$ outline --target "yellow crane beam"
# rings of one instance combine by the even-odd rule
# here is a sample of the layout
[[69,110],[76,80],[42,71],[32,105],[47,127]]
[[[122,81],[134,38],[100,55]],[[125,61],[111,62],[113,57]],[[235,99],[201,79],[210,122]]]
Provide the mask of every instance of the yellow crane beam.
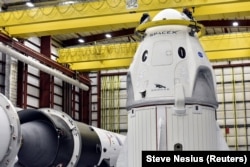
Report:
[[250,57],[250,33],[245,32],[247,33],[234,33],[219,35],[207,36],[201,37],[200,41],[210,61],[230,60],[237,59],[249,59]]
[[112,27],[122,28],[133,27],[138,24],[138,22],[142,14],[146,12],[153,16],[161,10],[167,8],[175,8],[180,10],[184,7],[196,7],[194,14],[197,20],[219,18],[234,16],[249,16],[250,12],[249,8],[250,4],[249,0],[209,0],[211,1],[203,0],[162,0],[155,1],[153,0],[138,0],[138,6],[130,8],[129,4],[126,4],[125,1],[117,0],[102,0],[96,1],[82,3],[78,3],[70,5],[65,5],[49,7],[35,8],[26,10],[7,12],[0,12],[0,28],[4,29],[9,34],[16,37],[21,37],[40,36],[58,34],[70,33],[82,31],[101,30],[106,30]]
[[88,71],[109,69],[113,69],[128,68],[132,61],[132,58],[129,58],[125,59],[120,59],[106,60],[100,61],[84,62],[74,63],[70,65],[70,67],[72,70],[81,71]]
[[[134,55],[139,43],[125,43],[123,44],[119,44],[105,45],[85,47],[58,49],[59,57],[57,62],[65,64],[70,64],[70,69],[78,71],[83,71],[98,70],[116,68],[121,68],[128,67],[132,61]],[[210,61],[234,60],[235,59],[250,59],[250,33],[235,33],[231,34],[227,34],[208,36],[203,36],[200,41]]]
[[149,0],[138,0],[138,8],[128,8],[129,4],[127,6],[126,1],[116,0],[101,0],[89,2],[77,3],[69,5],[63,5],[34,8],[26,10],[21,10],[6,12],[2,12],[0,16],[1,20],[1,25],[10,26],[22,24],[26,24],[44,22],[49,22],[61,20],[68,20],[80,18],[86,18],[102,16],[110,15],[114,15],[128,13],[152,11],[158,11],[167,8],[197,7],[208,6],[208,5],[231,4],[237,5],[243,2],[248,2],[248,0],[198,0],[200,1],[192,0],[173,0],[169,1],[167,0],[163,1],[157,0],[159,1]]
[[58,63],[73,63],[84,62],[109,60],[120,59],[124,59],[133,57],[134,53],[135,53],[139,43],[135,42],[131,43],[112,44],[104,45],[98,45],[86,47],[74,47],[70,48],[58,49],[58,52],[59,56],[57,60]]

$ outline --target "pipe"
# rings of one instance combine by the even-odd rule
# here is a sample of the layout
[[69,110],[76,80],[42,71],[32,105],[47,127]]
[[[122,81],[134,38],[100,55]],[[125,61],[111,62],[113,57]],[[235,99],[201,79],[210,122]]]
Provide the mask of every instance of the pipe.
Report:
[[35,61],[28,57],[12,49],[8,46],[7,46],[2,43],[0,43],[0,51],[5,53],[10,56],[17,59],[34,67],[39,69],[40,70],[56,77],[61,79],[66,82],[82,89],[83,90],[88,91],[89,89],[90,88],[86,85],[63,74],[54,69],[51,68],[45,65]]

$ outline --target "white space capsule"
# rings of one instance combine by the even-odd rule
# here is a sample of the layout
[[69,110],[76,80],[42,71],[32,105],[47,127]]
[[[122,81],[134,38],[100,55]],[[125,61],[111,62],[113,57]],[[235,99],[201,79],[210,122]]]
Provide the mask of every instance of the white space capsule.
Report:
[[167,9],[158,13],[151,22],[147,22],[140,25],[136,31],[146,30],[143,33],[143,38],[135,54],[134,59],[129,69],[127,81],[128,97],[127,103],[128,113],[128,136],[127,134],[128,153],[127,166],[132,167],[137,167],[141,166],[141,150],[214,150],[227,149],[223,136],[220,133],[216,120],[216,109],[218,105],[216,94],[215,79],[212,67],[199,41],[197,32],[202,30],[202,26],[192,20],[185,14],[172,9]]

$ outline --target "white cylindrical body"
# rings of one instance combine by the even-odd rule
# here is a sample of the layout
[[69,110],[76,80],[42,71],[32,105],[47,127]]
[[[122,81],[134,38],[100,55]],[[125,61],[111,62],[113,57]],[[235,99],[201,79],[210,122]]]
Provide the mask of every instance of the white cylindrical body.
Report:
[[98,136],[100,140],[102,148],[101,156],[99,161],[98,164],[99,165],[101,164],[104,159],[109,160],[110,167],[111,166],[115,166],[118,156],[125,140],[125,136],[115,133],[101,129],[93,127],[92,128],[94,129]]
[[11,102],[7,99],[4,95],[0,94],[0,145],[0,166],[3,167],[12,167],[21,144],[21,133],[19,120],[15,109]]
[[21,127],[23,132],[23,143],[18,154],[18,164],[28,167],[58,166],[77,167],[102,166],[108,165],[115,166],[119,153],[125,139],[125,136],[104,130],[82,123],[75,121],[65,113],[53,109],[46,108],[38,110],[32,109],[22,110],[18,112],[21,123]]
[[0,142],[0,161],[4,158],[8,151],[9,144],[11,136],[11,132],[9,119],[2,107],[1,105],[0,110],[0,122],[1,126],[0,137],[1,135]]
[[[0,135],[0,167],[9,167],[18,166],[32,167],[57,166],[78,167],[101,166],[115,166],[119,154],[125,140],[125,136],[112,132],[101,129],[82,123],[74,121],[70,116],[63,112],[48,108],[40,109],[29,109],[19,110],[18,113],[12,104],[4,95],[0,94],[0,128],[1,126]],[[21,143],[21,137],[22,139],[22,146]]]

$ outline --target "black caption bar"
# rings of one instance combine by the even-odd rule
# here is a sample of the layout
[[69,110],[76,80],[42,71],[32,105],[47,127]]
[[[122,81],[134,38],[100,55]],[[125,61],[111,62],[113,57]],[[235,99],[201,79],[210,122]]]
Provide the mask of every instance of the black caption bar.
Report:
[[249,167],[250,165],[250,151],[142,151],[142,167],[197,167],[216,167],[221,165],[225,165],[228,167]]

